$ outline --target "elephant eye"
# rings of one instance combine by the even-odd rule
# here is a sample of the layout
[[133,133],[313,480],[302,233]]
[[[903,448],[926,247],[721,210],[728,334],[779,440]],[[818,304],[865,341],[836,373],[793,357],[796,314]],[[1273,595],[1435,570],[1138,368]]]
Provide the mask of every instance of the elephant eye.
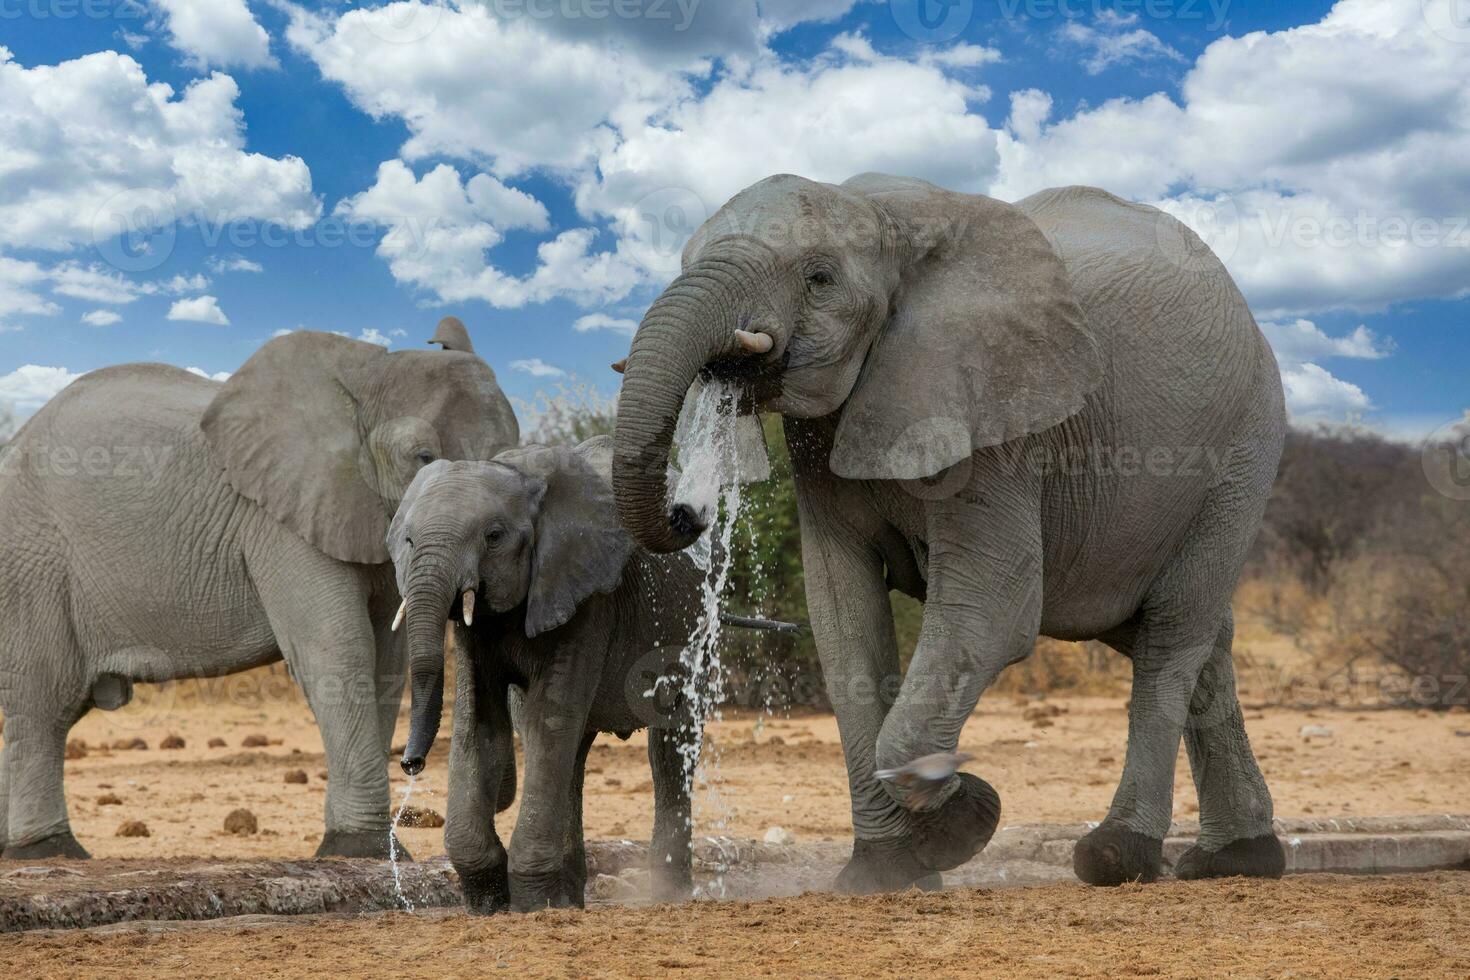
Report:
[[825,269],[817,269],[808,273],[807,278],[808,285],[816,288],[828,286],[834,282],[834,277],[832,273]]
[[427,451],[420,451],[415,458],[420,464],[426,466],[434,462],[435,458],[433,454]]
[[498,527],[493,527],[486,531],[485,537],[487,542],[493,545],[501,541],[504,536],[504,532],[502,528]]

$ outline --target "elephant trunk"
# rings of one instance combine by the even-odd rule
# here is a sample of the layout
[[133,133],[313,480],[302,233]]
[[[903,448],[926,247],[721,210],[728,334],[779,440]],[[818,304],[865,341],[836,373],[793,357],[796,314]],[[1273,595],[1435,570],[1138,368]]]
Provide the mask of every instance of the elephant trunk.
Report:
[[411,776],[422,771],[437,734],[441,721],[444,691],[446,622],[455,594],[451,562],[434,560],[432,551],[416,545],[406,584],[405,593],[411,699],[411,719],[409,735],[401,762],[404,772]]
[[671,442],[686,395],[701,370],[713,360],[743,353],[735,332],[745,326],[740,315],[742,288],[739,268],[731,262],[705,262],[685,270],[648,310],[632,342],[619,398],[612,480],[621,523],[645,549],[659,553],[678,551],[690,546],[706,528],[701,518],[686,506],[669,507],[667,477]]

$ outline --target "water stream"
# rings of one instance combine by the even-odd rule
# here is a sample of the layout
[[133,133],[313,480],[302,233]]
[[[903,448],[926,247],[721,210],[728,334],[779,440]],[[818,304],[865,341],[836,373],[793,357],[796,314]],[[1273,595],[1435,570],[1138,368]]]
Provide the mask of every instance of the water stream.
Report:
[[415,786],[416,776],[409,776],[408,781],[402,791],[402,796],[397,810],[390,825],[389,842],[390,860],[396,896],[406,912],[415,913],[415,907],[403,890],[396,833]]

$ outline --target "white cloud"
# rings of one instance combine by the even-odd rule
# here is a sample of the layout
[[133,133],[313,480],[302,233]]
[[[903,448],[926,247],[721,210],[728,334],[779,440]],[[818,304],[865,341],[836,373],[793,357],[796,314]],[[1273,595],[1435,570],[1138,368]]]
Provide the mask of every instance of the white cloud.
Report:
[[1282,380],[1288,410],[1295,422],[1314,417],[1325,417],[1340,420],[1349,415],[1363,412],[1373,407],[1370,399],[1359,386],[1337,378],[1316,363],[1307,363],[1282,368]]
[[21,247],[63,251],[106,241],[129,226],[141,234],[163,229],[161,242],[169,246],[173,217],[204,218],[213,222],[260,220],[300,229],[315,221],[320,212],[306,164],[294,156],[275,158],[244,151],[244,118],[235,103],[240,91],[232,78],[218,73],[193,81],[179,94],[168,84],[148,81],[140,65],[128,55],[108,50],[50,66],[22,67],[7,48],[0,51],[0,200],[0,249]]
[[172,305],[167,314],[167,319],[171,321],[195,322],[223,326],[227,326],[230,322],[220,307],[216,297],[208,295],[179,300]]
[[509,365],[512,369],[526,373],[536,377],[564,377],[566,372],[537,358],[512,360]]
[[26,364],[4,376],[0,376],[0,401],[8,402],[20,411],[27,414],[38,409],[47,401],[80,376],[61,367],[43,366],[32,364]]
[[1089,74],[1098,74],[1112,66],[1155,60],[1184,61],[1183,55],[1150,32],[1135,26],[1139,19],[1137,13],[1121,14],[1113,10],[1103,9],[1098,12],[1092,27],[1077,20],[1070,20],[1058,31],[1063,40],[1088,52],[1082,63]]
[[572,324],[575,332],[582,333],[600,330],[606,330],[632,337],[639,325],[637,320],[626,318],[619,318],[600,313],[592,313],[580,317]]
[[269,52],[269,36],[256,21],[243,0],[151,0],[163,12],[172,45],[186,55],[186,63],[197,70],[219,67],[239,66],[249,68],[272,67],[275,63]]
[[383,347],[391,347],[393,342],[391,338],[386,334],[374,328],[366,328],[362,330],[357,339],[366,342],[376,344]]
[[190,373],[203,378],[223,383],[228,380],[232,376],[232,372],[222,372],[210,373],[198,367],[191,366],[184,369]]
[[84,313],[81,318],[82,323],[97,327],[106,327],[120,322],[123,317],[111,310],[100,309]]
[[264,266],[237,253],[223,256],[213,255],[206,259],[206,264],[211,271],[218,275],[234,272],[260,273],[264,271]]
[[1393,349],[1392,339],[1379,338],[1365,325],[1360,325],[1348,334],[1340,337],[1331,337],[1309,320],[1298,319],[1290,323],[1263,322],[1259,325],[1281,361],[1294,363],[1328,357],[1339,357],[1361,359],[1379,359],[1389,356]]
[[56,304],[42,297],[36,290],[48,277],[44,269],[36,263],[11,259],[0,254],[0,331],[20,329],[8,322],[15,315],[53,315],[60,311]]
[[74,261],[58,263],[47,271],[46,276],[53,284],[53,291],[58,294],[91,302],[112,305],[129,304],[144,295],[178,295],[206,289],[210,281],[202,275],[186,276],[178,274],[167,279],[143,280],[132,278],[97,264],[84,266]]
[[1470,185],[1464,181],[1464,160],[1470,157],[1470,62],[1463,47],[1430,30],[1419,0],[1340,0],[1319,24],[1218,39],[1201,54],[1182,81],[1180,102],[1160,93],[1137,99],[1114,99],[1048,124],[1039,93],[1012,96],[1012,128],[1000,139],[1001,174],[992,191],[1009,200],[1058,184],[1094,183],[1131,198],[1157,203],[1195,227],[1224,259],[1255,309],[1269,316],[1339,308],[1377,309],[1394,302],[1427,296],[1452,297],[1470,293]]

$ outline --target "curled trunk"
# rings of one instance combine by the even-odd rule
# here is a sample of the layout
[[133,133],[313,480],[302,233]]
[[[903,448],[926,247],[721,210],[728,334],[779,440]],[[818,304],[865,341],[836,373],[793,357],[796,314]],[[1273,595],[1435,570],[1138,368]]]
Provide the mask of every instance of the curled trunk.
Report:
[[613,469],[613,483],[621,522],[642,546],[654,552],[673,552],[690,546],[705,529],[693,512],[684,506],[670,509],[667,497],[667,475],[671,442],[687,392],[703,367],[716,358],[735,352],[735,331],[740,327],[734,270],[714,265],[693,267],[675,280],[648,311],[633,341],[620,391]]

